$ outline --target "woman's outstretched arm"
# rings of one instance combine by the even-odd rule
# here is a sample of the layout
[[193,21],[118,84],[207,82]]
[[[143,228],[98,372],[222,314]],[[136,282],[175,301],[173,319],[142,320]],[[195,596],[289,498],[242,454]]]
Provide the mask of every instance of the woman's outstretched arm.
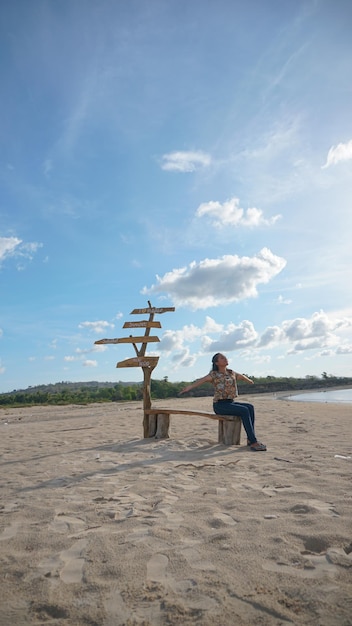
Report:
[[193,383],[183,388],[179,393],[179,395],[185,393],[186,393],[195,388],[207,382],[212,382],[212,379],[209,373],[207,375],[197,380]]
[[245,375],[244,374],[240,374],[236,372],[236,376],[237,378],[249,383],[250,384],[254,384],[254,381]]

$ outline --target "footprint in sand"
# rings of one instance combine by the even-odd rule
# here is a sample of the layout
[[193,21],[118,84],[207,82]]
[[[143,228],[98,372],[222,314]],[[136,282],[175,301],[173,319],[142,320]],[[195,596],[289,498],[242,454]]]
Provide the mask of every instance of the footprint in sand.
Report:
[[67,550],[62,551],[59,555],[60,560],[66,563],[60,572],[60,578],[65,583],[78,583],[82,581],[84,563],[85,565],[85,560],[82,556],[87,544],[87,539],[81,539],[77,541]]
[[158,504],[158,506],[154,510],[161,513],[167,518],[167,526],[170,528],[178,528],[183,520],[182,514],[175,512],[171,511],[172,506],[164,502]]
[[318,579],[327,576],[335,576],[337,572],[337,567],[328,559],[326,555],[321,555],[317,556],[311,556],[305,563],[304,567],[279,563],[263,563],[263,569],[267,571],[277,572],[281,574],[286,574],[302,578]]
[[0,540],[2,541],[10,539],[16,536],[19,528],[20,527],[20,523],[15,521],[16,522],[12,522],[10,526],[6,527],[0,536]]
[[58,513],[50,524],[49,529],[54,532],[60,534],[64,534],[68,533],[75,534],[85,530],[85,525],[84,521],[76,517],[70,516],[60,513]]
[[313,514],[318,512],[322,514],[332,516],[334,517],[339,515],[335,509],[333,504],[313,499],[310,499],[303,503],[297,504],[289,509],[291,513],[298,514]]
[[205,571],[216,571],[216,567],[209,561],[203,559],[200,555],[196,549],[187,547],[180,550],[181,555],[185,558],[190,566],[194,569]]
[[106,618],[104,621],[104,626],[125,626],[128,622],[128,620],[132,620],[133,617],[130,610],[126,605],[124,601],[119,588],[117,585],[113,585],[110,590],[109,594],[104,600],[104,606],[106,614]]
[[168,566],[169,560],[167,556],[163,554],[154,554],[149,560],[147,564],[147,580],[150,580],[156,582],[166,583],[166,577],[167,579],[166,571]]
[[82,556],[87,544],[87,539],[81,539],[77,541],[68,549],[44,559],[38,564],[39,573],[47,578],[60,576],[61,580],[66,584],[82,582],[83,573],[83,569],[85,562],[84,556]]
[[179,497],[166,490],[161,490],[160,494],[153,494],[152,498],[144,496],[131,492],[116,493],[113,498],[106,499],[100,497],[94,500],[99,503],[99,510],[111,516],[118,522],[124,522],[131,518],[138,518],[151,520],[160,518],[161,515],[166,517],[166,527],[173,529],[178,528],[183,520],[183,516],[177,511],[172,511],[173,507],[177,502]]
[[[183,600],[185,607],[194,610],[209,610],[214,609],[218,606],[215,600],[203,595],[197,593],[197,583],[191,579],[185,579],[177,581],[167,572],[169,561],[168,557],[164,554],[159,554],[152,555],[147,564],[147,580],[153,582],[161,583],[164,587],[168,587],[176,594],[182,594],[186,596]],[[193,558],[198,558],[198,564],[200,564],[199,556],[196,550],[192,550]],[[192,561],[192,556],[189,551],[188,557]],[[200,568],[203,569],[210,569],[208,566]],[[184,550],[183,555],[187,557]]]

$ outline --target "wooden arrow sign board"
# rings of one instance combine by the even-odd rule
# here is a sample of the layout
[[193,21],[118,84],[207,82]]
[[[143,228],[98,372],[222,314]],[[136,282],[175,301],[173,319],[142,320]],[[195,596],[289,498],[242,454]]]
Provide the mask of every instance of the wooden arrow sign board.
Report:
[[158,363],[159,357],[152,357],[146,356],[148,357],[137,357],[126,359],[117,363],[115,368],[132,367],[136,367],[149,368],[154,369]]
[[123,328],[141,328],[139,327],[146,328],[161,328],[161,323],[158,321],[152,321],[142,320],[144,321],[129,322],[125,322],[123,326]]
[[99,345],[104,344],[108,344],[131,343],[143,343],[154,342],[158,342],[161,340],[156,336],[139,336],[137,337],[128,337],[109,339],[103,339],[95,341],[95,344]]
[[175,311],[175,307],[158,308],[154,307],[148,307],[150,308],[135,309],[131,311],[131,314],[161,314],[165,312],[173,312]]

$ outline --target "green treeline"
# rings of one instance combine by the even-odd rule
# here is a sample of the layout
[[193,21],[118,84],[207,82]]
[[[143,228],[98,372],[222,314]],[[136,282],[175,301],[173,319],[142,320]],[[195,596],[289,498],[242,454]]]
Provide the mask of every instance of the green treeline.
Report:
[[[16,390],[10,393],[0,394],[0,407],[12,407],[34,405],[52,405],[85,404],[100,402],[112,402],[143,401],[143,383],[75,383],[63,382],[50,385],[43,385],[36,387],[31,387],[25,390]],[[284,377],[278,378],[271,376],[257,378],[252,376],[255,385],[249,385],[243,382],[238,385],[240,395],[246,395],[262,393],[292,392],[310,390],[319,390],[331,387],[345,387],[352,386],[352,378],[330,376],[324,372],[321,377],[313,376],[307,376],[303,378]],[[169,382],[167,377],[161,380],[151,379],[151,395],[152,399],[176,398],[182,388],[190,383],[184,382]],[[197,397],[212,396],[213,390],[209,383],[195,389],[184,397]]]

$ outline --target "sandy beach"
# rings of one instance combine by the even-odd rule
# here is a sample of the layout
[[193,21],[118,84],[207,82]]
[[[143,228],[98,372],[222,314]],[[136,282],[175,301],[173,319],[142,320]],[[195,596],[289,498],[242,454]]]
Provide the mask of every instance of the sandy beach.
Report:
[[[168,625],[233,626],[282,625],[349,626],[352,622],[352,406],[291,401],[266,395],[240,397],[255,404],[258,438],[269,446],[267,452],[249,451],[243,429],[240,446],[226,447],[217,443],[217,422],[203,417],[172,416],[169,440],[143,439],[141,402],[56,407],[37,407],[0,410],[1,445],[1,494],[0,537],[1,577],[0,626],[163,626]],[[211,410],[211,398],[158,401],[153,405]]]

